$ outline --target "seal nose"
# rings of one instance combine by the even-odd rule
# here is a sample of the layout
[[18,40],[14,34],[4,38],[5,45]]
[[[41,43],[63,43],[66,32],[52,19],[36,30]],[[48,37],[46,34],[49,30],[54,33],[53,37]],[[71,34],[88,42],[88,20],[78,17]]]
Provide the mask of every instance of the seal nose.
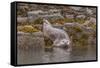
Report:
[[70,45],[70,41],[67,41],[67,45]]

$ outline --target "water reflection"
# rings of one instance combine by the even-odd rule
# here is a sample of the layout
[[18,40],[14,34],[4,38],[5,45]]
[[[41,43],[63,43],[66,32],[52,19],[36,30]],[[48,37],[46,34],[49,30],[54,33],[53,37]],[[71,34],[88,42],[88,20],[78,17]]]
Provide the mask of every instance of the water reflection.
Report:
[[[35,37],[34,39],[34,36],[29,35],[25,35],[21,36],[23,35],[18,35],[18,51],[17,49],[18,53],[17,51],[18,55],[17,53],[18,61],[17,59],[19,65],[20,64],[30,64],[45,63],[60,62],[64,62],[75,61],[79,61],[92,60],[96,60],[96,46],[94,45],[76,46],[74,46],[73,45],[72,50],[71,52],[66,51],[68,50],[66,49],[54,47],[52,50],[48,50],[44,49],[44,44],[42,36],[41,38]],[[30,46],[30,47],[26,49],[20,48],[22,46]]]

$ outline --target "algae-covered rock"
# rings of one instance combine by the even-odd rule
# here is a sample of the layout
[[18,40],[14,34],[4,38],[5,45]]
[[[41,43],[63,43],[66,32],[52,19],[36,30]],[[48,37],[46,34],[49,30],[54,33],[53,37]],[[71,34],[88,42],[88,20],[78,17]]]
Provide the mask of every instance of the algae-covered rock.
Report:
[[30,25],[25,25],[24,27],[23,25],[21,29],[20,27],[20,31],[25,32],[30,32],[28,33],[36,32],[40,31]]

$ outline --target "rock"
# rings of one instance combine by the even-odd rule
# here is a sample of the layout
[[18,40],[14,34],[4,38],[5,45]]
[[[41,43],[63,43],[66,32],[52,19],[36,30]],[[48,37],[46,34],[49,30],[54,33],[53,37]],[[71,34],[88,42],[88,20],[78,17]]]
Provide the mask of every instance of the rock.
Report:
[[24,9],[22,10],[27,9],[29,8],[28,5],[21,5],[17,7],[19,8],[17,9]]
[[95,29],[94,29],[91,27],[89,27],[81,26],[82,31],[86,34],[89,35],[91,35],[96,32]]
[[83,19],[87,18],[86,17],[85,15],[79,15],[77,16],[76,17],[76,18]]
[[57,9],[51,9],[47,12],[52,13],[59,13],[61,11]]
[[18,31],[17,34],[20,35],[24,35],[25,33],[26,32]]
[[71,9],[79,11],[82,7],[70,7]]
[[87,14],[92,15],[93,13],[91,9],[87,8],[86,9]]
[[79,27],[81,25],[79,23],[75,22],[71,23],[66,23],[65,22],[64,27]]
[[59,10],[56,10],[52,9],[54,10],[51,9],[47,11],[38,10],[34,11],[30,11],[27,13],[28,15],[29,22],[33,22],[35,20],[39,18],[44,18],[49,19],[53,18],[51,19],[59,19],[64,17],[61,15]]
[[92,25],[96,25],[96,18],[90,17],[90,19],[85,21],[82,25],[84,26],[88,26],[92,24]]
[[91,9],[94,15],[95,13],[96,15],[96,8],[91,8]]
[[[69,32],[73,32],[75,31],[71,29],[71,28],[76,27],[80,29],[82,31],[87,34],[93,34],[95,31],[96,30],[91,27],[86,27],[83,25],[76,22],[77,23],[74,22],[72,23],[65,23],[64,26],[65,28],[69,28],[67,31]],[[87,24],[88,24],[88,23],[87,22]]]
[[35,20],[39,18],[39,13],[44,12],[41,10],[37,10],[35,11],[31,11],[27,12],[29,22],[33,22]]
[[75,18],[74,17],[74,15],[70,14],[66,14],[66,18],[71,19]]
[[92,23],[96,24],[96,18],[90,17],[89,22]]
[[43,37],[43,32],[39,31],[40,32],[36,32],[32,33],[32,36],[43,38],[44,36]]
[[36,14],[43,13],[43,11],[41,10],[36,10],[34,11],[29,11],[27,14],[31,16],[31,15]]
[[17,17],[17,22],[20,23],[24,23],[28,22],[28,18],[26,17]]

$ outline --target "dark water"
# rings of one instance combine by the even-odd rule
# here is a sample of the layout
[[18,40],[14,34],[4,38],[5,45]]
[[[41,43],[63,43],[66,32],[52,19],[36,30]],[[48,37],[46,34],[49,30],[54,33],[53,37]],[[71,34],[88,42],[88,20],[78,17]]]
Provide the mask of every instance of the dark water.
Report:
[[92,45],[78,46],[74,46],[72,47],[72,51],[70,52],[67,51],[67,49],[59,48],[55,47],[51,50],[46,50],[44,47],[44,42],[42,36],[41,38],[39,37],[35,37],[34,39],[34,36],[23,35],[22,37],[22,35],[18,35],[18,46],[17,50],[18,48],[17,52],[18,50],[17,54],[18,52],[17,56],[18,60],[17,59],[18,64],[30,64],[45,63],[59,62],[63,62],[78,61],[92,60],[96,60],[96,45]]

